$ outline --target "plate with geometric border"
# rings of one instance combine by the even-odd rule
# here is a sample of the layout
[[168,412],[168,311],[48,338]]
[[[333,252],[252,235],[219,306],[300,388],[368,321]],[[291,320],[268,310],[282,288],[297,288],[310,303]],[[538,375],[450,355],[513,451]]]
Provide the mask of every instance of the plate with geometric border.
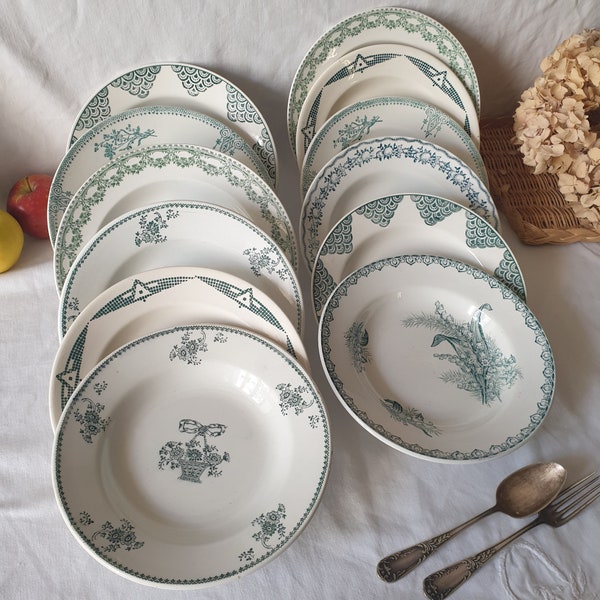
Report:
[[457,259],[482,269],[500,280],[524,300],[526,296],[525,282],[520,268],[512,251],[495,229],[476,213],[450,200],[429,195],[404,195],[400,194],[376,199],[357,207],[340,220],[330,232],[320,247],[311,276],[313,307],[317,320],[329,296],[341,280],[359,267],[392,255],[411,253],[428,253]]
[[184,63],[159,63],[139,67],[121,74],[110,81],[93,95],[82,108],[76,118],[69,136],[68,147],[95,125],[110,116],[132,108],[149,105],[178,106],[201,112],[224,123],[245,138],[262,161],[273,180],[277,182],[277,155],[274,140],[267,123],[255,105],[243,91],[219,74],[197,66]]

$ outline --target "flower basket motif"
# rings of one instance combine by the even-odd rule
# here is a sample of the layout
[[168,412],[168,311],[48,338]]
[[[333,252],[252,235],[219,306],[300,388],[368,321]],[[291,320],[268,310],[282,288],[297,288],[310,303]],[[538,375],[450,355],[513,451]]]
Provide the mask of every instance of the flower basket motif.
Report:
[[192,434],[192,438],[185,443],[181,441],[167,441],[159,451],[159,461],[158,466],[162,470],[168,467],[173,470],[180,469],[179,480],[201,483],[202,476],[206,474],[207,477],[218,477],[222,475],[219,465],[230,460],[229,452],[222,452],[213,444],[208,443],[207,437],[217,437],[225,434],[226,426],[221,424],[214,424],[204,425],[194,419],[182,419],[179,423],[179,431],[183,433]]

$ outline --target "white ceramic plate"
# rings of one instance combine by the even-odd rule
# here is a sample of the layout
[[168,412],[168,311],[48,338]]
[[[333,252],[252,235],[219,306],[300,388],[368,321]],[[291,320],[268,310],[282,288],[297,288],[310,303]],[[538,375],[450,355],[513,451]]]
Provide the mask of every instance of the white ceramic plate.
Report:
[[325,487],[330,461],[330,436],[327,415],[318,391],[304,370],[286,353],[263,338],[236,328],[209,325],[168,329],[136,340],[112,353],[85,378],[65,409],[56,433],[53,457],[53,485],[61,513],[74,536],[95,559],[123,577],[151,586],[177,588],[203,587],[237,578],[280,554],[299,535],[315,511]]
[[320,247],[312,274],[311,285],[314,312],[318,319],[327,300],[338,284],[348,275],[359,268],[386,257],[404,254],[433,254],[458,260],[479,268],[498,279],[525,301],[526,295],[524,279],[516,259],[511,250],[497,232],[482,218],[474,212],[452,201],[442,198],[424,195],[397,195],[377,199],[364,204],[353,210],[337,223]]
[[132,151],[114,159],[95,172],[78,190],[66,208],[56,237],[54,257],[56,287],[60,291],[69,268],[87,241],[104,226],[127,211],[158,202],[177,199],[206,201],[233,210],[248,218],[272,238],[283,250],[293,266],[297,267],[297,244],[293,227],[287,212],[277,195],[258,175],[235,159],[212,149],[182,144],[165,144]]
[[356,142],[384,136],[402,136],[423,139],[434,143],[444,148],[468,165],[480,178],[489,190],[487,173],[481,156],[474,143],[468,135],[454,120],[432,105],[405,97],[379,97],[355,103],[341,110],[326,121],[312,140],[304,159],[301,171],[301,195],[303,199],[316,175],[326,163],[338,153]]
[[153,145],[168,143],[188,144],[208,147],[228,155],[252,169],[273,187],[274,181],[250,145],[237,133],[225,124],[199,112],[178,107],[146,106],[125,111],[101,121],[76,141],[65,154],[54,176],[48,199],[48,222],[50,237],[53,244],[65,208],[79,187],[98,169],[111,160],[127,152]]
[[301,243],[308,268],[312,270],[317,253],[322,242],[337,222],[352,210],[368,201],[387,196],[401,194],[414,194],[438,196],[452,200],[475,211],[498,230],[500,225],[496,208],[489,192],[481,180],[465,163],[435,144],[421,140],[396,136],[389,136],[355,143],[337,155],[326,164],[312,182],[304,200],[301,212],[300,231]]
[[320,353],[329,382],[343,405],[356,420],[379,440],[413,456],[447,463],[474,462],[501,456],[525,443],[541,424],[550,407],[554,389],[555,373],[552,351],[541,326],[526,304],[496,279],[479,270],[458,261],[427,255],[404,255],[372,263],[347,276],[333,293],[322,315],[319,333]]
[[464,83],[480,115],[480,97],[478,81],[469,56],[461,44],[449,30],[431,17],[410,9],[391,7],[382,7],[368,10],[351,16],[328,29],[313,45],[308,51],[301,62],[293,79],[288,100],[288,134],[292,148],[295,152],[296,133],[299,114],[307,94],[318,77],[330,64],[351,50],[374,44],[391,43],[404,44],[427,52],[445,62]]
[[296,273],[279,247],[262,231],[246,219],[227,209],[206,203],[177,201],[162,203],[131,211],[107,225],[96,234],[81,251],[66,277],[59,305],[59,330],[65,332],[81,311],[99,294],[124,278],[151,269],[176,266],[199,266],[227,272],[249,282],[276,302],[295,326],[298,332],[302,332],[304,315],[302,298]]
[[51,422],[54,429],[64,407],[81,379],[109,354],[126,343],[159,330],[196,323],[210,323],[243,328],[266,338],[292,354],[307,371],[309,364],[303,342],[291,321],[274,301],[255,286],[228,273],[199,267],[169,267],[142,272],[116,283],[89,303],[65,333],[55,357],[50,380],[49,399]]
[[409,46],[394,44],[380,44],[353,50],[332,63],[321,75],[309,90],[299,116],[296,137],[296,152],[298,164],[301,168],[306,153],[314,137],[328,119],[341,110],[356,102],[382,96],[407,96],[434,106],[455,120],[479,148],[479,127],[477,111],[466,89],[460,80],[444,63],[428,53]]
[[69,146],[96,124],[113,115],[135,107],[154,105],[178,106],[201,112],[222,122],[238,133],[250,144],[265,166],[273,180],[277,182],[277,156],[275,144],[267,123],[251,99],[239,88],[218,74],[198,66],[182,63],[159,63],[136,68],[120,75],[108,83],[90,98],[77,116],[70,135]]

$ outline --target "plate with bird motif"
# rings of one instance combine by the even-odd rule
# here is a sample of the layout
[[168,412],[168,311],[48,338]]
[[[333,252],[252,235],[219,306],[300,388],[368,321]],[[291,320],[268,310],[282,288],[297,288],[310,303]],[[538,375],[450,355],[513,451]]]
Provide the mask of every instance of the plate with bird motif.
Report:
[[287,352],[259,336],[238,328],[215,325],[197,325],[165,329],[136,339],[114,351],[85,377],[65,407],[56,432],[52,461],[53,486],[60,512],[74,537],[102,565],[126,579],[149,586],[177,589],[202,588],[238,579],[280,555],[300,535],[318,507],[329,473],[331,446],[328,417],[320,395],[310,377]]
[[485,185],[489,188],[487,173],[481,156],[472,140],[460,125],[453,119],[432,105],[405,97],[379,97],[357,102],[339,111],[326,121],[313,138],[303,161],[301,172],[301,197],[304,197],[317,173],[336,154],[356,142],[383,136],[395,135],[423,139],[444,148],[464,162],[478,175]]
[[268,339],[290,353],[308,370],[308,360],[303,342],[295,327],[277,303],[255,286],[244,280],[225,272],[199,267],[167,267],[137,273],[118,282],[92,300],[84,309],[64,333],[54,360],[50,381],[49,398],[51,422],[54,429],[67,401],[80,381],[97,364],[114,350],[133,339],[165,328],[196,323],[214,323],[244,328]]
[[278,162],[275,143],[267,122],[251,99],[238,87],[219,74],[198,66],[182,63],[159,63],[139,67],[119,75],[93,94],[80,111],[76,118],[69,137],[69,146],[98,123],[111,116],[132,108],[144,106],[178,106],[201,112],[224,123],[243,137],[257,154],[272,178],[276,183]]
[[303,303],[297,275],[279,246],[266,234],[247,219],[234,212],[218,206],[201,202],[172,201],[155,204],[128,212],[102,228],[84,247],[68,272],[59,302],[59,331],[65,332],[83,309],[98,295],[122,279],[147,270],[176,266],[209,268],[230,273],[258,288],[278,304],[301,335],[304,320]]
[[454,201],[474,211],[488,221],[497,231],[501,227],[496,207],[489,191],[478,176],[461,160],[436,144],[422,140],[398,136],[387,136],[354,143],[333,157],[321,170],[314,179],[303,201],[300,219],[300,231],[301,245],[308,268],[312,270],[319,247],[336,223],[352,210],[368,201],[387,196],[402,194],[416,194],[437,196]]
[[53,244],[65,209],[76,192],[92,174],[108,162],[125,153],[152,145],[168,143],[188,144],[207,147],[225,154],[241,162],[254,171],[273,187],[274,181],[254,151],[245,139],[224,123],[196,111],[178,107],[146,106],[128,110],[109,117],[98,123],[78,139],[65,154],[53,178],[48,201],[48,223],[51,240]]
[[368,45],[390,43],[407,45],[427,52],[446,63],[460,79],[468,90],[480,115],[480,96],[478,80],[468,53],[456,37],[443,25],[429,16],[414,10],[396,7],[380,7],[355,14],[335,24],[319,37],[304,56],[293,79],[288,100],[287,120],[290,143],[295,153],[296,134],[299,114],[307,94],[323,71],[333,62],[348,52]]
[[320,321],[318,340],[321,359],[328,381],[341,403],[360,425],[382,442],[415,457],[446,463],[464,463],[481,461],[504,455],[527,442],[542,423],[550,408],[554,391],[555,369],[552,351],[540,323],[524,301],[498,280],[477,268],[445,257],[413,254],[388,257],[357,269],[339,284],[327,302]]
[[286,209],[272,188],[250,169],[235,159],[212,149],[184,144],[162,144],[131,151],[112,160],[98,170],[80,187],[66,208],[56,236],[54,259],[56,287],[59,293],[71,265],[85,244],[99,229],[127,211],[161,201],[179,199],[205,201],[233,210],[248,218],[267,233],[283,250],[293,266],[297,267],[297,244],[294,229]]
[[314,312],[318,319],[329,296],[344,277],[360,267],[386,257],[411,253],[428,253],[460,260],[483,270],[497,278],[524,300],[526,296],[525,282],[521,270],[513,253],[501,236],[481,217],[467,208],[444,198],[416,194],[389,196],[370,201],[356,208],[340,220],[331,231],[320,247],[312,274],[311,285]]
[[407,96],[434,106],[444,112],[458,123],[472,139],[475,145],[479,147],[479,125],[477,111],[466,89],[460,80],[445,64],[428,53],[411,47],[397,44],[379,44],[354,50],[341,57],[327,68],[311,88],[300,113],[296,135],[296,157],[300,168],[314,137],[328,119],[341,110],[357,102],[380,96]]

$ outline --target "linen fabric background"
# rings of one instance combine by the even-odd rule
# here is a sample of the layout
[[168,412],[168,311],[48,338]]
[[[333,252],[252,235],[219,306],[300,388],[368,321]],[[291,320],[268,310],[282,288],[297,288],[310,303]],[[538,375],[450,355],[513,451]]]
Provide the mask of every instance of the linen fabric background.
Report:
[[[328,387],[319,363],[315,326],[306,296],[306,343],[311,361],[311,372],[322,393],[330,415],[333,444],[332,471],[320,505],[301,536],[282,555],[255,572],[213,588],[175,592],[147,587],[127,580],[104,568],[79,546],[62,519],[53,494],[50,468],[53,437],[48,414],[48,381],[57,346],[57,300],[50,243],[27,238],[19,264],[0,277],[0,595],[9,600],[206,598],[211,599],[412,599],[422,597],[422,579],[432,571],[494,543],[525,523],[497,513],[456,539],[402,581],[392,585],[381,582],[374,573],[377,562],[384,555],[441,532],[494,504],[496,485],[510,472],[530,462],[557,460],[566,466],[572,479],[597,467],[600,427],[598,363],[600,352],[599,245],[528,247],[520,243],[505,224],[505,236],[519,260],[528,289],[528,303],[541,322],[553,346],[557,370],[557,386],[553,408],[539,431],[526,445],[496,460],[474,465],[441,465],[407,456],[377,441],[348,415]],[[213,70],[239,86],[256,103],[275,137],[280,167],[278,194],[296,225],[300,209],[298,171],[287,139],[286,106],[293,77],[305,53],[328,28],[354,13],[386,4],[352,0],[321,2],[314,0],[154,0],[69,1],[65,0],[0,0],[0,207],[14,181],[33,172],[53,173],[64,155],[73,121],[86,101],[115,76],[138,66],[159,62],[187,62]],[[426,13],[443,24],[460,40],[470,56],[479,79],[483,117],[512,114],[521,93],[539,73],[539,62],[563,39],[586,28],[600,27],[600,5],[594,0],[481,0],[467,4],[461,0],[406,0],[400,5]],[[541,526],[503,552],[455,594],[456,599],[530,599],[545,598],[588,600],[600,597],[600,503],[560,530]],[[310,275],[301,266],[301,281],[306,295]]]

